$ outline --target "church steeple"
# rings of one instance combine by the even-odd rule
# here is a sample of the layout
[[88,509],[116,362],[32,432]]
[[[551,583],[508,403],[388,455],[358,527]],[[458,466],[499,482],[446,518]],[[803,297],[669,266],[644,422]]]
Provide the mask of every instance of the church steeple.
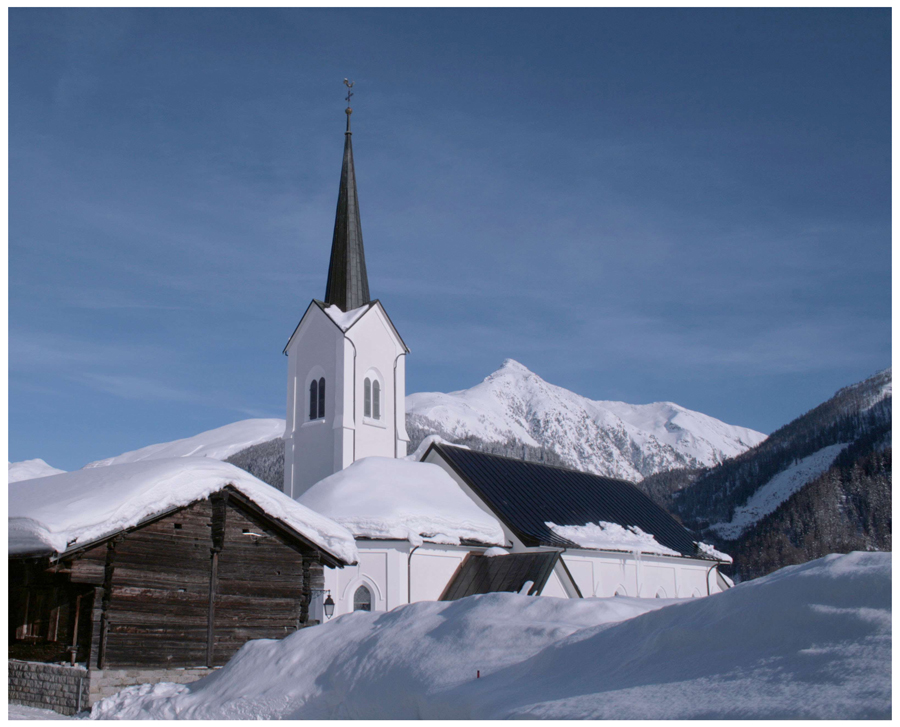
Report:
[[[348,90],[347,125],[339,193],[325,299],[326,305],[337,305],[341,310],[346,311],[360,307],[370,302],[370,298],[362,236],[352,149],[350,122],[351,109],[348,103],[352,94]],[[354,85],[345,80],[348,89]]]

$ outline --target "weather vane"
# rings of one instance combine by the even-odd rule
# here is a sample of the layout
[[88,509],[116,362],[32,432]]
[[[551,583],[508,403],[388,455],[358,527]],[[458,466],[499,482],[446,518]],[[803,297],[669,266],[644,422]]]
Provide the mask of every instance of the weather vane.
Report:
[[354,82],[350,82],[346,77],[343,82],[348,89],[348,93],[346,99],[349,109],[351,97],[354,95],[350,89],[354,86]]
[[348,89],[346,100],[348,105],[346,110],[347,118],[347,133],[350,133],[350,116],[352,113],[352,109],[350,106],[350,101],[352,96],[354,95],[350,89],[354,86],[354,82],[350,82],[346,77],[343,82]]

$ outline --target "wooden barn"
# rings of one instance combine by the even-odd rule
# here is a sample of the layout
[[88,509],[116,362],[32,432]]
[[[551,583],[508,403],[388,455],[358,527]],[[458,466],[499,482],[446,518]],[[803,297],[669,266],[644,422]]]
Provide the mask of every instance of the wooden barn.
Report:
[[[309,604],[323,593],[323,566],[341,567],[357,560],[352,536],[340,526],[231,465],[212,460],[184,458],[103,467],[17,483],[10,486],[9,650],[11,700],[70,712],[131,683],[184,680],[186,669],[192,679],[227,662],[247,640],[259,638],[280,638],[313,623]],[[39,690],[38,699],[21,685],[42,680],[14,673],[14,661],[34,668],[40,664],[70,665],[85,672],[72,706],[50,686]]]

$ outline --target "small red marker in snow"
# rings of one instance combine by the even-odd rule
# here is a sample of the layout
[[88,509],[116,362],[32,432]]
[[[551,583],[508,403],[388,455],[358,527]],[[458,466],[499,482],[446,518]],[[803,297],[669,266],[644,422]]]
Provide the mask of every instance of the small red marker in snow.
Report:
[[476,678],[480,678],[480,670],[477,670],[476,674]]

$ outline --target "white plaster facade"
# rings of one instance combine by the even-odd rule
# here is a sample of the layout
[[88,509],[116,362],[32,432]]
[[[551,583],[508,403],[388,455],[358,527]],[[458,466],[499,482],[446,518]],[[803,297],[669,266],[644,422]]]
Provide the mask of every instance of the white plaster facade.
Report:
[[[660,556],[636,553],[566,550],[544,587],[541,596],[566,598],[626,596],[644,598],[685,598],[705,596],[726,590],[728,585],[716,570],[713,562],[680,557]],[[371,611],[387,611],[407,603],[438,600],[468,551],[482,552],[486,547],[441,545],[429,543],[416,547],[405,541],[378,541],[361,539],[356,541],[361,557],[356,565],[338,569],[325,568],[325,588],[336,604],[333,617],[353,612],[355,591],[364,585],[371,593]],[[324,594],[319,594],[311,608],[312,617],[320,621],[325,620],[322,605]],[[521,552],[528,549],[521,546],[509,552]]]
[[[367,456],[406,457],[409,438],[405,428],[405,360],[408,350],[379,302],[374,300],[357,318],[343,313],[334,318],[316,302],[311,303],[285,349],[288,359],[287,413],[285,433],[285,475],[283,491],[295,499],[318,481]],[[324,416],[311,418],[309,398],[311,382],[325,379]],[[364,414],[365,380],[378,381],[380,396],[378,417]],[[352,323],[344,327],[339,321],[350,319]]]
[[[508,553],[560,550],[561,557],[542,591],[541,596],[566,598],[623,596],[645,598],[686,598],[710,595],[727,589],[731,585],[715,570],[718,562],[687,557],[631,552],[526,547],[501,520]],[[358,538],[359,563],[342,569],[325,569],[325,587],[335,602],[334,617],[353,611],[356,591],[363,585],[371,595],[371,610],[385,611],[407,603],[439,599],[467,552],[483,552],[489,546],[465,545],[448,545],[425,542],[417,547],[404,540],[373,540]],[[424,461],[441,466],[477,506],[492,516],[497,516],[435,450],[429,450]],[[313,618],[324,620],[321,604],[325,594],[320,594],[312,607]]]

